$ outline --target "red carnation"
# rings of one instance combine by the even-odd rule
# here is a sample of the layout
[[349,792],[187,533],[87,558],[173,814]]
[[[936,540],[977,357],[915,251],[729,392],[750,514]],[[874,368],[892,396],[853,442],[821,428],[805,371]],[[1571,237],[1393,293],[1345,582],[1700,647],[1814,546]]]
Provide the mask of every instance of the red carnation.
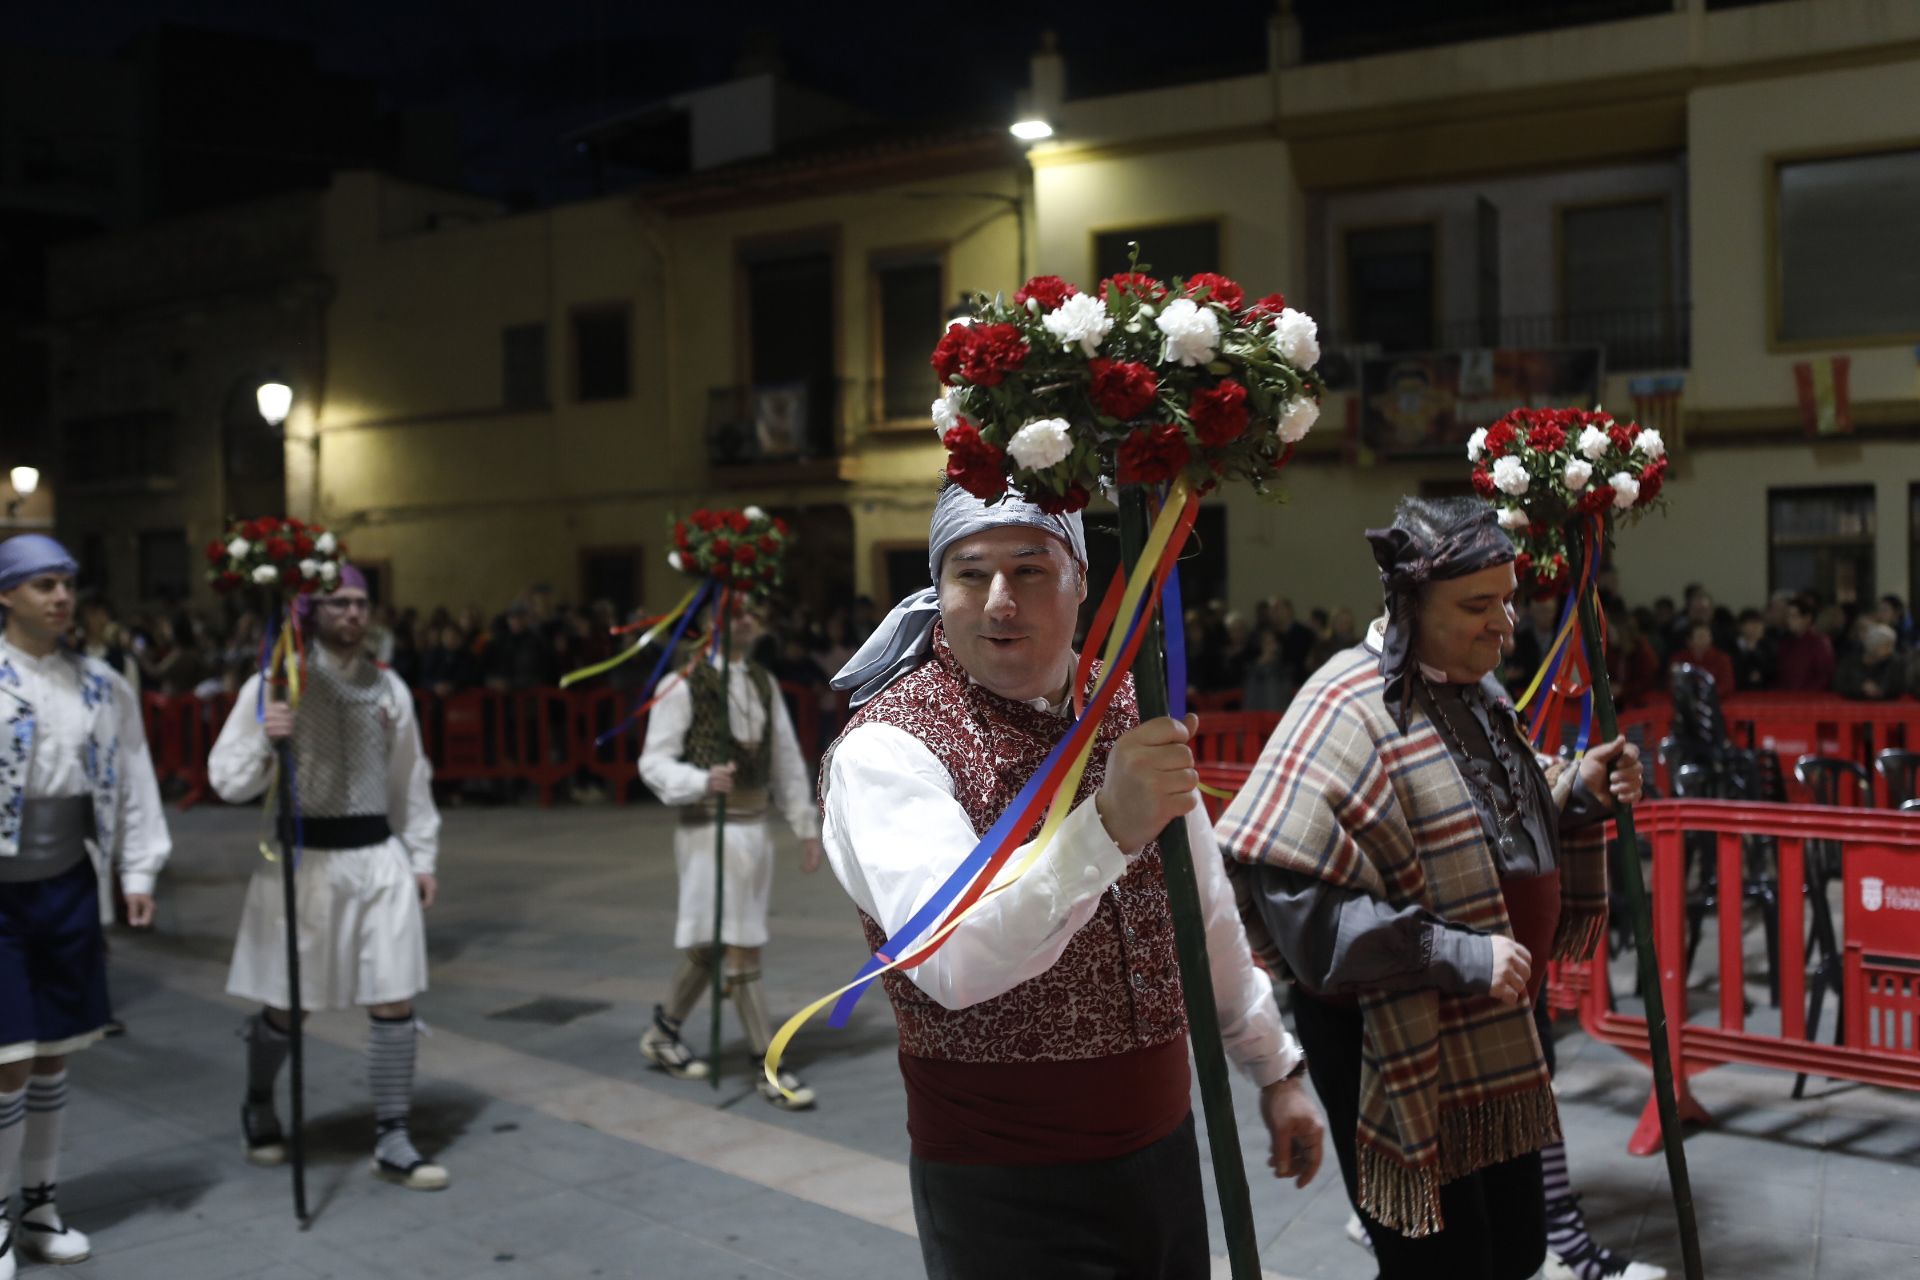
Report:
[[1582,517],[1605,512],[1613,503],[1616,492],[1611,485],[1602,483],[1593,486],[1584,493],[1575,505],[1574,514]]
[[1038,300],[1043,311],[1051,311],[1057,308],[1068,298],[1076,295],[1079,291],[1076,287],[1056,275],[1031,277],[1014,295],[1013,300],[1016,306],[1024,307],[1030,298]]
[[1486,457],[1490,460],[1500,458],[1517,441],[1517,433],[1510,420],[1503,419],[1488,430],[1484,444]]
[[734,560],[741,565],[752,565],[758,557],[758,552],[753,544],[749,542],[742,542],[734,548]]
[[1523,577],[1531,571],[1534,559],[1529,553],[1519,552],[1516,557],[1514,562],[1516,574]]
[[285,522],[288,529],[298,532],[306,530],[307,528],[306,524],[298,518],[289,517]]
[[770,555],[776,552],[778,548],[778,541],[770,534],[762,534],[758,540],[758,547],[761,552]]
[[1069,514],[1084,509],[1090,501],[1090,493],[1083,487],[1076,484],[1070,486],[1065,494],[1059,495],[1048,493],[1036,497],[1032,500],[1042,510],[1050,514]]
[[208,543],[205,549],[205,555],[210,564],[220,564],[226,556],[225,545],[221,542],[216,540]]
[[305,595],[314,593],[318,588],[319,584],[316,579],[302,578],[296,589],[298,594]]
[[736,510],[727,512],[725,516],[725,523],[734,533],[739,534],[747,532],[750,526],[750,522],[743,512]]
[[257,541],[266,539],[277,531],[277,522],[266,518],[259,518],[246,525],[242,531],[249,540]]
[[1528,433],[1527,442],[1530,447],[1538,451],[1550,453],[1556,452],[1566,444],[1566,433],[1561,427],[1548,422],[1533,427]]
[[242,583],[241,576],[237,573],[229,570],[221,573],[216,584],[218,590],[225,591],[231,591],[239,588]]
[[950,429],[942,439],[949,452],[946,474],[968,492],[984,501],[998,497],[1006,488],[1002,451],[983,439],[976,428],[969,424],[962,423]]
[[1168,295],[1168,289],[1164,283],[1144,273],[1128,272],[1110,276],[1101,282],[1099,294],[1111,304],[1116,294],[1129,293],[1145,301],[1158,303]]
[[1141,363],[1097,357],[1088,361],[1092,377],[1088,398],[1101,413],[1124,421],[1143,416],[1152,406],[1158,390],[1157,377],[1151,368]]
[[278,537],[270,537],[265,544],[265,550],[269,559],[278,561],[290,558],[292,554],[292,549],[289,543]]
[[1632,449],[1635,432],[1630,426],[1616,425],[1608,429],[1607,434],[1614,445],[1623,452],[1628,452]]
[[973,336],[973,342],[961,370],[963,376],[973,384],[987,387],[998,385],[1008,373],[1014,372],[1024,365],[1031,350],[1015,326],[1007,324],[969,326]]
[[1173,478],[1189,460],[1189,449],[1179,427],[1171,423],[1137,429],[1119,445],[1117,478],[1120,484],[1144,483],[1149,484],[1163,483]]
[[732,560],[734,549],[731,542],[726,536],[718,536],[710,543],[710,553],[713,560],[717,562],[726,562]]
[[782,536],[787,535],[790,531],[790,527],[784,519],[777,516],[773,518],[773,526]]
[[1663,486],[1669,460],[1664,456],[1645,469],[1640,478],[1640,488],[1636,506],[1647,505],[1657,498]]
[[1246,317],[1251,320],[1277,317],[1286,308],[1286,300],[1283,294],[1275,292],[1259,299],[1246,309]]
[[1489,470],[1484,466],[1477,466],[1473,471],[1471,478],[1472,485],[1476,493],[1484,498],[1493,499],[1497,490]]
[[675,523],[673,536],[676,547],[684,553],[690,550],[690,539],[685,520]]
[[1191,400],[1189,416],[1200,442],[1205,445],[1215,447],[1227,445],[1244,434],[1248,423],[1247,390],[1243,385],[1231,379],[1224,379],[1214,387],[1195,393]]
[[295,532],[292,544],[296,555],[303,558],[309,556],[314,550],[314,540],[304,532]]
[[700,509],[693,512],[691,518],[696,527],[705,532],[711,532],[717,528],[719,523],[719,517],[714,513],[705,509]]
[[1233,310],[1239,309],[1244,299],[1244,291],[1237,283],[1222,275],[1210,272],[1201,272],[1186,281],[1186,292],[1189,297],[1196,297],[1203,288],[1209,293],[1205,301],[1221,304]]

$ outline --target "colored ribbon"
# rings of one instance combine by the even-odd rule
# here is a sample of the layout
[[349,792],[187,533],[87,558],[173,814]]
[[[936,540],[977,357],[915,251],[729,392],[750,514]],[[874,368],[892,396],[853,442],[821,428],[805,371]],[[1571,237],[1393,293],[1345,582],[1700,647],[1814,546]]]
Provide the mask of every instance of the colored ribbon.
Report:
[[[652,620],[646,631],[634,645],[614,657],[567,674],[558,682],[563,689],[612,670],[637,656],[671,627],[697,611],[698,603],[712,587],[714,581],[709,578],[694,587],[667,613]],[[617,635],[628,628],[616,628],[613,633]],[[673,651],[670,643],[667,652]]]
[[[885,972],[922,965],[985,899],[1011,885],[1037,863],[1068,814],[1091,756],[1099,723],[1131,665],[1147,629],[1144,623],[1197,517],[1197,504],[1183,479],[1176,482],[1149,535],[1131,579],[1117,600],[1109,590],[1112,617],[1126,616],[1129,625],[1113,629],[1105,602],[1095,622],[1108,618],[1104,662],[1099,683],[1072,726],[1005,811],[953,873],[901,929],[873,954],[851,981],[808,1005],[778,1030],[765,1058],[765,1077],[778,1088],[777,1068],[785,1049],[801,1027],[827,1005],[836,1004],[829,1025],[843,1026],[860,995]],[[1022,861],[1003,878],[999,874],[1018,847],[1018,835],[1029,828],[1044,806],[1048,815]],[[1081,688],[1099,637],[1091,634],[1076,675],[1076,691]],[[917,951],[904,951],[945,916]]]

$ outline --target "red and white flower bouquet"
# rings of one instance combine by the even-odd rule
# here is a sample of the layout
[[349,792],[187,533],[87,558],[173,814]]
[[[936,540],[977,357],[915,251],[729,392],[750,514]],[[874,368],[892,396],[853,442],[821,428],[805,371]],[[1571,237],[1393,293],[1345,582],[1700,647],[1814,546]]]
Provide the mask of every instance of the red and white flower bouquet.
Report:
[[676,550],[668,555],[671,567],[696,577],[712,577],[727,587],[750,596],[763,596],[777,590],[783,582],[784,562],[793,538],[787,521],[770,515],[755,505],[741,510],[695,510],[687,519],[676,522],[673,533]]
[[1108,278],[1089,293],[1055,276],[1034,277],[1008,300],[979,298],[971,317],[951,323],[930,361],[947,391],[931,406],[935,427],[948,451],[947,475],[982,500],[995,501],[1010,488],[1050,511],[1081,510],[1101,484],[1160,484],[1184,474],[1197,491],[1227,480],[1245,480],[1263,491],[1314,423],[1324,388],[1312,370],[1320,355],[1315,323],[1276,294],[1249,302],[1238,283],[1212,272],[1164,282],[1137,270]]
[[218,593],[226,594],[246,588],[301,594],[332,590],[337,583],[348,548],[323,527],[294,518],[264,517],[232,522],[221,540],[208,543],[205,553],[208,564],[207,579]]
[[1568,587],[1569,561],[1565,538],[1568,525],[1596,515],[1608,523],[1617,514],[1636,517],[1658,501],[1669,463],[1660,432],[1615,420],[1602,411],[1521,408],[1472,435],[1466,449],[1476,492],[1496,505],[1501,526],[1509,532],[1519,552],[1516,567],[1524,587],[1543,592],[1563,591]]

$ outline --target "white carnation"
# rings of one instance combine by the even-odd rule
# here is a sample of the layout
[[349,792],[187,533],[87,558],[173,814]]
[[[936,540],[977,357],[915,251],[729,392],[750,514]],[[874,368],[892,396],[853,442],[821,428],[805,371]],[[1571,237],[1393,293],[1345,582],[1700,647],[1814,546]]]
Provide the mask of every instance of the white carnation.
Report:
[[1317,323],[1306,314],[1289,307],[1283,309],[1274,322],[1273,344],[1280,355],[1296,368],[1311,369],[1319,360],[1321,353],[1317,338]]
[[1219,323],[1216,313],[1209,307],[1201,307],[1190,299],[1182,298],[1170,302],[1154,322],[1166,337],[1161,358],[1164,363],[1194,366],[1207,364],[1213,359],[1219,340]]
[[1509,531],[1516,531],[1524,529],[1531,523],[1529,515],[1523,507],[1501,507],[1497,517],[1500,527]]
[[1619,472],[1610,477],[1608,483],[1615,490],[1614,505],[1616,509],[1625,510],[1630,509],[1638,499],[1640,488],[1639,482],[1626,472]]
[[319,576],[325,581],[330,582],[338,576],[338,564],[333,561],[326,561],[319,564]]
[[961,316],[949,320],[946,326],[947,330],[958,326],[966,326],[974,324],[972,317]]
[[1305,436],[1317,420],[1320,411],[1318,403],[1311,398],[1303,395],[1296,395],[1287,402],[1279,421],[1279,435],[1282,441],[1290,444],[1297,442]]
[[1475,429],[1471,435],[1466,445],[1466,455],[1470,463],[1478,463],[1484,454],[1485,444],[1488,433],[1486,428]]
[[1064,351],[1077,344],[1085,356],[1093,356],[1114,324],[1102,298],[1087,294],[1076,294],[1063,301],[1059,307],[1042,317],[1042,325],[1060,344]]
[[669,553],[667,558],[670,567],[677,571],[684,571],[684,562],[679,552],[676,550]]
[[764,521],[768,518],[767,513],[756,505],[750,505],[744,509],[742,514],[750,521],[755,522]]
[[1518,457],[1506,456],[1495,461],[1492,470],[1493,481],[1499,490],[1514,496],[1524,495],[1528,491],[1530,480],[1525,464]]
[[1593,426],[1586,426],[1582,431],[1576,443],[1577,450],[1589,460],[1598,461],[1611,447],[1611,440],[1606,432]]
[[251,549],[251,545],[246,539],[236,537],[226,547],[227,554],[235,559],[243,559]]
[[277,568],[272,565],[260,565],[254,569],[251,576],[254,583],[261,585],[271,585],[278,581],[279,574]]
[[333,554],[337,546],[337,541],[331,532],[323,532],[316,539],[314,544],[316,550],[323,555]]
[[960,402],[961,388],[952,388],[931,404],[931,414],[936,434],[943,437],[963,420],[963,412]]
[[1007,444],[1007,452],[1019,466],[1029,469],[1042,469],[1052,467],[1067,458],[1072,451],[1071,428],[1065,419],[1052,418],[1031,421],[1016,432]]
[[1566,464],[1563,474],[1563,481],[1570,492],[1578,492],[1586,487],[1592,476],[1593,468],[1591,464],[1576,457]]
[[1634,448],[1642,452],[1650,459],[1658,459],[1665,455],[1664,440],[1658,431],[1653,429],[1644,429],[1635,437]]
[[300,561],[298,566],[302,577],[306,579],[315,579],[319,574],[319,562],[309,558]]

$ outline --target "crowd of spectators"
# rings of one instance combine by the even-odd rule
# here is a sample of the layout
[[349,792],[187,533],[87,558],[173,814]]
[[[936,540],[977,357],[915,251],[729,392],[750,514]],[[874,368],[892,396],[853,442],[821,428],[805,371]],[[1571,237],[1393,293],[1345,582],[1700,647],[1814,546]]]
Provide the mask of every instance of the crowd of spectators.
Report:
[[[1679,603],[1666,596],[1630,609],[1609,570],[1599,584],[1608,627],[1608,659],[1617,701],[1625,709],[1666,687],[1669,669],[1683,661],[1708,672],[1722,690],[1824,693],[1880,701],[1920,692],[1920,659],[1914,622],[1902,600],[1889,595],[1866,607],[1830,603],[1805,594],[1777,593],[1762,607],[1732,611],[1701,586],[1690,586]],[[563,674],[610,657],[632,639],[613,631],[624,619],[608,601],[568,605],[537,584],[491,617],[479,604],[460,609],[378,606],[367,640],[373,655],[416,688],[442,697],[474,688],[508,691],[554,685]],[[1289,598],[1272,597],[1243,612],[1216,601],[1189,610],[1184,622],[1190,691],[1217,706],[1282,711],[1308,676],[1333,654],[1358,642],[1365,624],[1347,608],[1297,610]],[[117,667],[146,692],[211,695],[234,691],[259,663],[265,620],[253,611],[214,616],[181,609],[118,620],[104,602],[88,599],[77,614],[78,644]],[[783,680],[817,698],[829,729],[843,710],[826,683],[878,623],[879,609],[864,596],[824,611],[784,606],[754,656]],[[1560,599],[1538,599],[1518,605],[1514,639],[1501,677],[1516,692],[1532,678],[1560,623]],[[651,664],[638,661],[617,669],[609,678],[617,688],[638,684]]]

